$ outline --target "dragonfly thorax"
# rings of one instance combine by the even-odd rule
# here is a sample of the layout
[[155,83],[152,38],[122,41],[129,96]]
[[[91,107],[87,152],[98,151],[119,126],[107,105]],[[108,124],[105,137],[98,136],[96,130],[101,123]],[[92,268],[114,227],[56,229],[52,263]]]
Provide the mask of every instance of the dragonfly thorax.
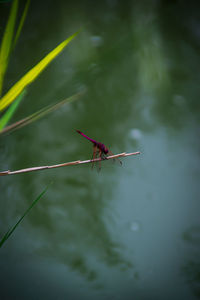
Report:
[[103,144],[99,142],[98,144],[97,142],[97,146],[99,149],[101,151],[105,154],[107,154],[109,151],[107,147]]

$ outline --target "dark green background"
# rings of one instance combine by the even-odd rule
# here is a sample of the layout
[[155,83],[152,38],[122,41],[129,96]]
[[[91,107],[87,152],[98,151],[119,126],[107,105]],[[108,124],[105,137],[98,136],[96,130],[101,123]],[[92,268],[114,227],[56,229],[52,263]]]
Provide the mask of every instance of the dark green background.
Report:
[[[200,124],[199,120],[200,100],[200,21],[198,1],[51,1],[31,1],[26,22],[16,48],[12,54],[4,86],[4,92],[59,43],[81,28],[81,32],[30,87],[13,120],[18,120],[53,102],[59,101],[84,89],[85,95],[79,100],[66,106],[41,120],[0,139],[0,170],[4,170],[59,163],[80,159],[90,159],[93,147],[73,130],[78,129],[108,146],[114,153],[138,151],[142,152],[141,156],[124,158],[122,168],[109,161],[103,162],[101,172],[92,171],[89,165],[78,166],[0,178],[0,232],[1,236],[15,223],[29,205],[53,179],[53,184],[48,191],[0,250],[0,277],[2,299],[164,299],[200,299],[200,226],[199,215],[200,207],[199,190],[200,168]],[[0,3],[0,34],[2,37],[11,3]],[[25,2],[20,1],[20,12]]]

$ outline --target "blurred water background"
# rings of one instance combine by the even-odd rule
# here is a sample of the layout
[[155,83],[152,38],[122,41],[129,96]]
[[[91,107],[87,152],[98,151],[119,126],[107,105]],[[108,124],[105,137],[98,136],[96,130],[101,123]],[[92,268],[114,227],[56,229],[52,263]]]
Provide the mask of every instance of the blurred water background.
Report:
[[[97,1],[32,1],[23,31],[11,59],[5,82],[4,92],[59,43],[81,28],[81,32],[29,88],[26,97],[13,118],[14,122],[53,102],[59,101],[80,91],[86,91],[81,98],[45,118],[0,139],[0,170],[13,170],[34,166],[54,164],[81,159],[91,159],[92,145],[73,130],[78,129],[109,147],[113,153],[141,151],[141,156],[123,158],[122,168],[109,161],[103,162],[100,174],[87,165],[49,170],[0,178],[0,232],[1,236],[16,222],[30,204],[49,183],[54,181],[48,191],[0,250],[0,278],[2,299],[119,299],[200,299],[200,205],[199,190],[200,168],[200,99],[200,58],[200,31],[199,4],[195,1],[119,1],[115,0]],[[0,32],[1,38],[10,10],[10,3],[0,3]]]

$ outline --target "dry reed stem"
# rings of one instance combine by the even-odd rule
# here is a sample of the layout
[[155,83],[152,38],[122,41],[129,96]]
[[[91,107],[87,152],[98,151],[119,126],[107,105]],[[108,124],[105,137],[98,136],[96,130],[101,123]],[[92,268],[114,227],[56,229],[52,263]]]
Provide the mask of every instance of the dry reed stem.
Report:
[[106,157],[106,159],[97,158],[92,160],[85,160],[83,161],[79,160],[71,162],[63,163],[55,165],[45,166],[34,167],[23,169],[18,170],[14,171],[7,170],[7,171],[0,172],[0,176],[12,175],[24,173],[30,172],[56,168],[68,166],[82,164],[96,162],[102,160],[100,161],[105,161],[109,159],[112,159],[120,157],[125,157],[135,155],[137,155],[141,153],[139,152],[128,153],[124,152],[116,155],[113,155]]

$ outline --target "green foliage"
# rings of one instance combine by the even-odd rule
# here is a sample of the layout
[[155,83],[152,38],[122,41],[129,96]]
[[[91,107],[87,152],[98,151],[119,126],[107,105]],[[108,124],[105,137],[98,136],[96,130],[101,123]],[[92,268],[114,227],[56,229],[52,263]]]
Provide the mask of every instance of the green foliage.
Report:
[[[23,127],[37,120],[38,120],[48,114],[58,109],[67,103],[69,103],[78,99],[82,93],[78,93],[74,95],[59,102],[58,103],[49,105],[32,114],[29,116],[6,127],[1,129],[1,119],[0,122],[0,135],[6,133],[8,133],[13,132],[13,131]],[[16,100],[11,106],[8,110],[9,112],[10,108],[19,100]],[[19,96],[20,97],[22,94]],[[5,114],[6,115],[7,111]]]
[[29,84],[35,80],[38,76],[47,66],[68,44],[78,33],[77,31],[76,33],[71,36],[58,45],[58,46],[47,55],[35,66],[20,79],[0,100],[0,111],[4,110],[4,109],[12,103],[16,98]]
[[[57,109],[62,105],[66,103],[76,99],[79,94],[75,95],[60,102],[56,104],[47,106],[26,118],[15,123],[5,128],[6,124],[7,125],[23,98],[24,97],[27,86],[35,80],[39,75],[50,63],[55,57],[63,51],[63,50],[69,43],[79,32],[76,32],[61,43],[48,54],[37,64],[31,69],[17,82],[16,82],[0,100],[0,112],[8,108],[7,110],[0,119],[0,134],[6,132],[20,128],[44,116],[48,113]],[[15,34],[14,34],[16,22],[19,0],[13,0],[10,13],[3,37],[0,49],[0,98],[2,93],[5,74],[8,66],[10,54],[13,49],[14,48],[19,37],[25,20],[30,2],[30,0],[27,0],[25,7],[23,12],[17,29]],[[33,207],[47,191],[48,187],[46,187],[40,195],[35,199],[22,216],[15,225],[10,228],[5,234],[0,241],[0,249],[28,213]]]
[[3,129],[8,123],[11,118],[15,112],[19,104],[22,100],[23,99],[26,92],[26,90],[24,90],[17,98],[8,109],[3,115],[0,120],[0,134]]
[[[16,83],[11,87],[8,91],[0,100],[0,111],[2,111],[12,104],[9,110],[1,117],[0,122],[0,132],[6,126],[17,108],[22,99],[24,95],[20,96],[27,86],[35,80],[39,75],[48,65],[68,44],[78,33],[77,32],[65,40],[61,43],[41,60],[39,63],[30,70]],[[1,95],[3,87],[4,76],[8,66],[9,58],[11,52],[15,46],[21,32],[27,13],[30,2],[30,0],[27,1],[22,15],[15,36],[14,31],[15,27],[18,8],[18,0],[14,0],[12,4],[11,10],[5,30],[0,50],[0,95]],[[31,119],[36,119],[36,113],[22,120],[23,126],[29,123]],[[39,115],[37,118],[41,117],[42,115],[39,110]],[[43,114],[46,114],[44,108]]]
[[15,225],[10,228],[3,237],[0,242],[0,249],[6,241],[11,235],[17,227],[21,222],[23,219],[33,207],[41,198],[46,192],[49,186],[47,186],[40,194],[32,203],[24,213]]
[[14,35],[14,31],[16,19],[18,7],[18,0],[14,0],[12,5],[10,14],[5,30],[3,37],[1,46],[0,51],[0,94],[1,96],[3,86],[3,82],[5,73],[8,65],[9,56],[12,48],[13,37]]
[[20,20],[18,28],[13,42],[13,48],[14,48],[20,35],[22,28],[24,24],[25,20],[28,10],[30,4],[30,0],[27,0],[22,16]]

